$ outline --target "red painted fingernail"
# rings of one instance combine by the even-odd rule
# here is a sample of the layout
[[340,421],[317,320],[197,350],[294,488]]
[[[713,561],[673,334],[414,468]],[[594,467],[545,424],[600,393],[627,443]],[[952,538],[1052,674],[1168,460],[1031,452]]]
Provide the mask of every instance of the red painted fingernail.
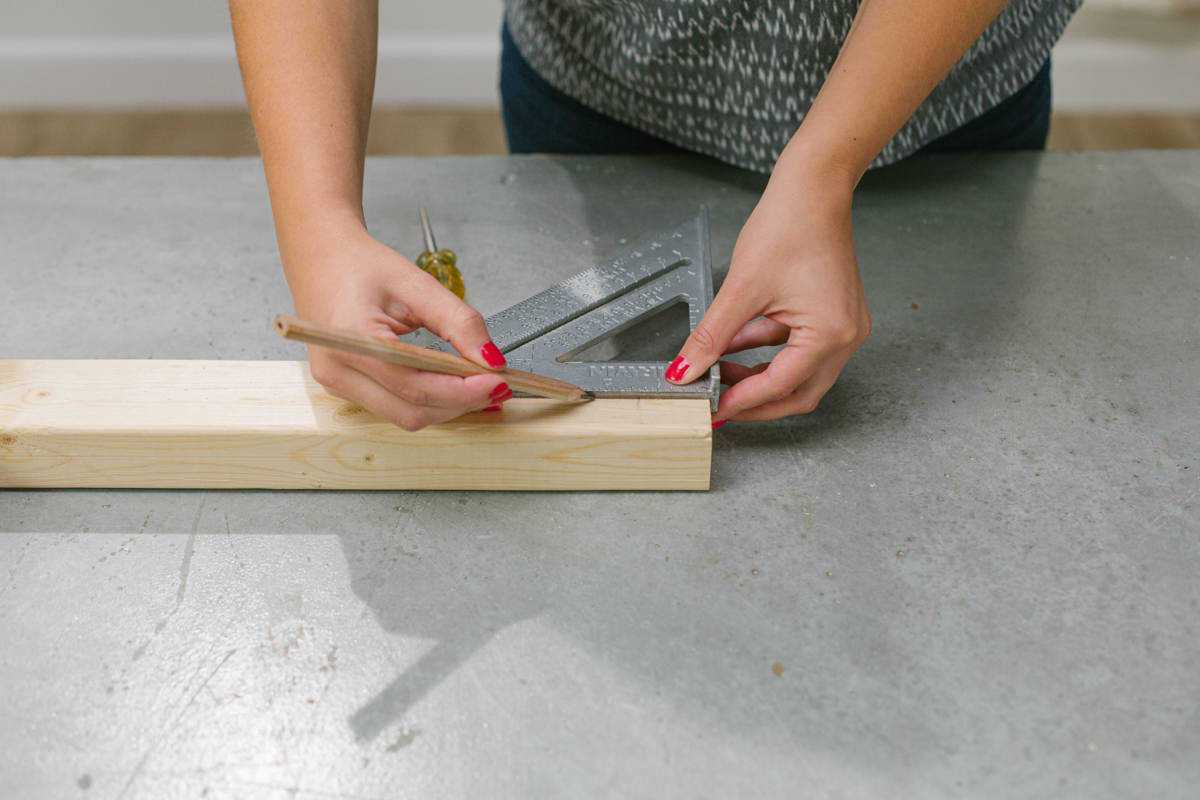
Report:
[[501,410],[501,405],[497,404],[498,405],[492,405],[487,407],[482,410],[485,412],[495,412]]
[[502,403],[508,400],[513,398],[514,392],[510,389],[509,389],[498,398],[492,398],[497,400]]
[[508,384],[506,382],[502,382],[493,389],[489,395],[489,398],[493,400],[499,400],[501,396],[507,393],[511,395],[511,391]]
[[715,430],[719,428],[728,422],[728,420],[723,420],[712,423],[712,429]]
[[687,371],[690,365],[688,361],[682,356],[677,356],[667,369],[665,373],[666,379],[670,381],[680,381]]
[[481,354],[486,363],[490,366],[496,368],[505,367],[507,363],[505,358],[494,343],[490,341],[481,348]]

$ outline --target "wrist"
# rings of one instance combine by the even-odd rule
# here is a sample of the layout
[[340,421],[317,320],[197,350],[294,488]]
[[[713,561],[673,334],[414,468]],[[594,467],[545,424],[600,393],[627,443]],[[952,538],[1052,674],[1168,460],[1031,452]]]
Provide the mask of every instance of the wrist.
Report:
[[820,149],[789,146],[781,155],[773,169],[763,197],[791,209],[803,209],[806,214],[831,221],[848,216],[858,175]]
[[772,172],[772,181],[778,177],[787,181],[803,181],[823,187],[827,192],[848,198],[865,172],[871,160],[855,152],[854,141],[840,142],[836,137],[808,130],[802,125],[781,153]]
[[286,208],[276,207],[275,218],[275,227],[281,258],[288,271],[325,260],[330,255],[342,249],[355,238],[368,235],[361,208],[343,203],[314,203],[308,205]]

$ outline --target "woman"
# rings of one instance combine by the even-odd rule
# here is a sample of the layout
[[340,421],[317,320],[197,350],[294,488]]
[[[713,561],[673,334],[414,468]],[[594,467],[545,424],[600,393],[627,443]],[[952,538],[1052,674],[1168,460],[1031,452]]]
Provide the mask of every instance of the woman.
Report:
[[[765,420],[813,410],[872,326],[853,246],[850,209],[853,190],[866,170],[924,150],[1042,148],[1049,120],[1049,53],[1079,0],[885,0],[507,0],[501,80],[505,125],[513,152],[700,152],[772,176],[741,232],[724,285],[666,374],[670,381],[686,383],[705,373],[723,354],[759,346],[787,344],[770,363],[751,368],[723,363],[724,392],[712,422]],[[364,152],[374,80],[378,5],[367,0],[230,0],[240,63],[270,190],[280,251],[298,315],[382,337],[427,327],[481,366],[504,365],[480,315],[398,253],[374,240],[366,231],[361,204]],[[412,431],[478,409],[496,408],[512,394],[495,374],[459,378],[422,372],[314,347],[310,352],[313,376],[330,391]]]

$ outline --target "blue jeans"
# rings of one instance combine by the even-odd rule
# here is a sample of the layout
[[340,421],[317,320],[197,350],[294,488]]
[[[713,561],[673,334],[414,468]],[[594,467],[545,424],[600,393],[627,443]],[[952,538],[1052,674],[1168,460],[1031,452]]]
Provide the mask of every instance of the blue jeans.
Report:
[[[596,154],[603,153],[682,153],[686,150],[590,108],[552,86],[533,69],[520,53],[506,26],[502,29],[500,84],[503,117],[510,153]],[[1023,88],[982,115],[925,146],[920,152],[974,151],[981,150],[1044,149],[1049,126],[1051,93],[1050,64],[1048,59],[1035,77]]]

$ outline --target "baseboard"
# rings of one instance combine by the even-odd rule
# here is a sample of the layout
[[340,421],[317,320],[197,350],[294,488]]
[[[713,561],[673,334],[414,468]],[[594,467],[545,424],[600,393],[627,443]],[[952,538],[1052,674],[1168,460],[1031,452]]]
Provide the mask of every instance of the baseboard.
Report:
[[[0,41],[0,110],[206,109],[243,107],[245,102],[232,39],[224,37],[157,37],[153,38],[35,39]],[[497,107],[499,36],[475,36],[410,37],[386,36],[380,39],[376,100],[377,105],[418,105],[428,107]]]

